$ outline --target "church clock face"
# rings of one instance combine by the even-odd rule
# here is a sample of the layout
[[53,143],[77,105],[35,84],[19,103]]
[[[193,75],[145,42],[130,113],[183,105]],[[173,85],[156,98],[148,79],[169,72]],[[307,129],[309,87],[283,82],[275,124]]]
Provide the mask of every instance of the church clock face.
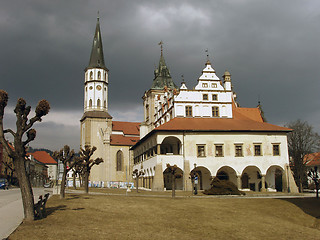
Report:
[[101,90],[101,86],[99,85],[95,88],[99,91]]

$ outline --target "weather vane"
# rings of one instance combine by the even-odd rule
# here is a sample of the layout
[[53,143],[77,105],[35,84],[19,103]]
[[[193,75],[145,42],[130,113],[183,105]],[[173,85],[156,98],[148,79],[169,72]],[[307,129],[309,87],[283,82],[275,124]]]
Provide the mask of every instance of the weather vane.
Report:
[[161,49],[161,55],[163,55],[163,41],[162,40],[157,44],[160,45]]

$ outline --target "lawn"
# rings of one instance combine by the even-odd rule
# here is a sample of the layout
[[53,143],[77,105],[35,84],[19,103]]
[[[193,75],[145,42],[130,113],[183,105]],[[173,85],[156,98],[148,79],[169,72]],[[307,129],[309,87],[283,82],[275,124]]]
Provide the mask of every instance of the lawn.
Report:
[[[123,195],[99,195],[67,194],[66,199],[60,201],[59,196],[52,196],[47,203],[48,215],[46,219],[23,223],[8,239],[93,239],[231,239],[320,239],[320,202],[313,198],[285,200],[281,199],[241,198],[197,198],[185,196],[173,199],[162,194],[157,197],[150,194],[143,197],[141,193],[127,196]],[[116,193],[125,193],[119,191]]]

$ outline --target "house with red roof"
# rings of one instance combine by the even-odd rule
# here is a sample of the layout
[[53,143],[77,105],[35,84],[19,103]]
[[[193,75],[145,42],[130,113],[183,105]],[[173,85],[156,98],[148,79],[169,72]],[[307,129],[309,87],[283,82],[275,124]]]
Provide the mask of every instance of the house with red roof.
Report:
[[46,166],[46,175],[48,180],[57,180],[57,173],[58,175],[57,168],[57,162],[48,152],[44,151],[37,151],[33,152],[29,152],[27,155],[30,157],[28,158],[34,159],[40,163],[41,163]]
[[[306,171],[308,172],[312,169],[314,170],[317,166],[318,176],[320,176],[320,152],[315,152],[317,153],[311,153],[306,155],[304,158],[305,163],[306,167]],[[313,183],[312,179],[308,178],[308,184]]]

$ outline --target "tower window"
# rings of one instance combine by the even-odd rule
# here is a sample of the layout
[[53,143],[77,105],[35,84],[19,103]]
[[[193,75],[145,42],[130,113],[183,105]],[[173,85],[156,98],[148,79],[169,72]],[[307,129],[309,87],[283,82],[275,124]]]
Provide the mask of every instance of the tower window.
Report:
[[104,100],[104,108],[106,108],[106,100]]
[[90,99],[89,102],[89,107],[92,107],[92,99]]
[[93,78],[93,72],[91,70],[90,75],[90,80],[94,79]]
[[101,77],[101,73],[102,72],[98,71],[98,78],[100,81]]
[[99,107],[100,109],[101,102],[99,98],[97,101],[97,107]]
[[208,83],[202,83],[202,87],[205,88],[209,87],[208,86]]
[[212,88],[217,88],[217,84],[216,83],[212,83]]
[[106,72],[104,75],[104,80],[106,80]]
[[185,109],[186,113],[186,117],[192,117],[192,106],[186,106]]
[[212,107],[212,116],[215,117],[219,117],[219,107]]

